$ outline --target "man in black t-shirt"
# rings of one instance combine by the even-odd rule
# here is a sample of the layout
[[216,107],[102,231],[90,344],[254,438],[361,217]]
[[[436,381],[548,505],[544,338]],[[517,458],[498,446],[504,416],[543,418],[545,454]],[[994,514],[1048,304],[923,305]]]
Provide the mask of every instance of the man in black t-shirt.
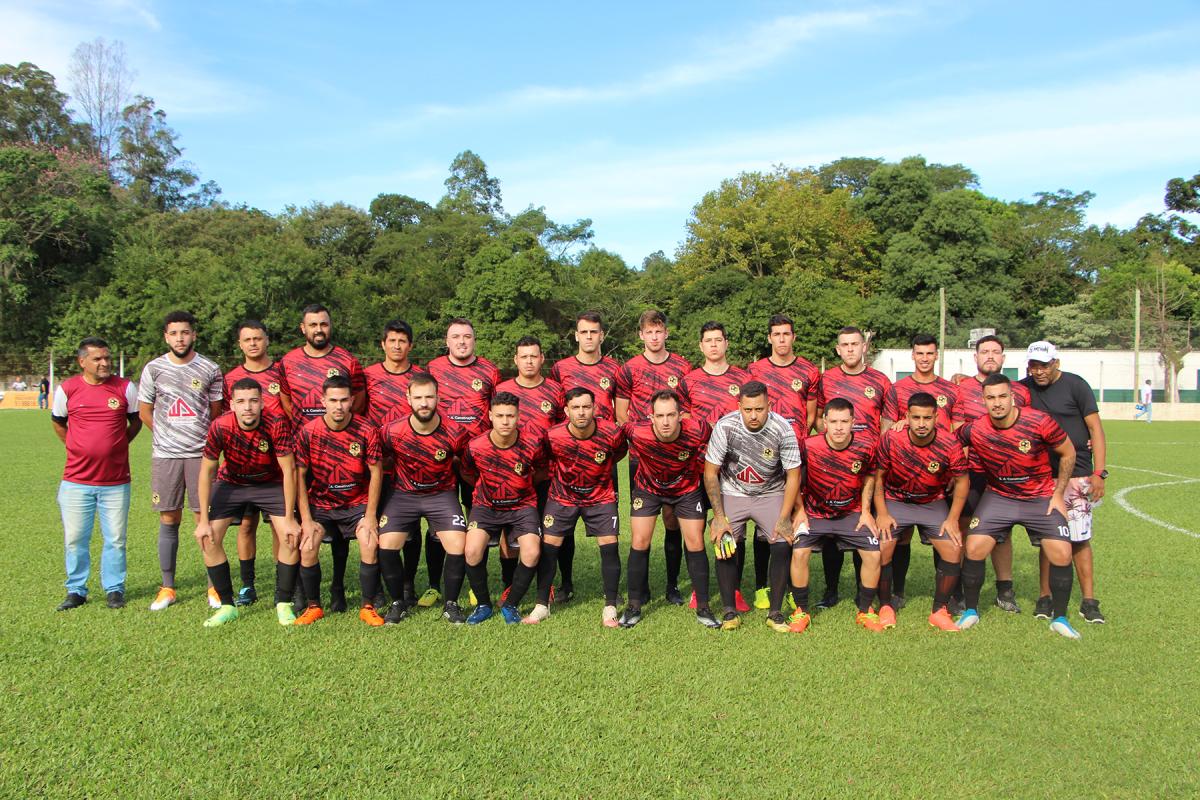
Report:
[[[1104,495],[1106,477],[1106,441],[1094,393],[1087,381],[1078,375],[1061,371],[1056,347],[1046,340],[1030,344],[1027,351],[1027,377],[1021,381],[1030,391],[1032,407],[1050,414],[1071,439],[1077,454],[1074,470],[1065,494],[1074,562],[1082,594],[1080,613],[1089,623],[1106,622],[1094,593],[1092,544],[1092,511]],[[1036,617],[1049,619],[1050,613],[1049,566],[1043,552],[1041,556],[1041,588],[1035,611]],[[1057,470],[1057,458],[1051,453],[1051,468]]]

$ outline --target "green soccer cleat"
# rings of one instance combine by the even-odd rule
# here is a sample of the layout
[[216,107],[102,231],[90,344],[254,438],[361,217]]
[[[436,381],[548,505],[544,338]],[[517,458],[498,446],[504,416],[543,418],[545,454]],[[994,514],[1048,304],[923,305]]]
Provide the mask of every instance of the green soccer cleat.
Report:
[[427,608],[433,607],[441,598],[441,595],[439,591],[431,587],[424,592],[417,602],[418,607]]
[[239,616],[239,611],[234,605],[221,605],[212,616],[203,623],[204,627],[211,628],[220,626],[237,620]]
[[755,608],[761,610],[770,608],[769,590],[766,587],[757,589],[755,593],[754,606]]
[[290,626],[294,624],[296,617],[293,605],[290,602],[276,603],[277,622],[281,625],[286,626]]

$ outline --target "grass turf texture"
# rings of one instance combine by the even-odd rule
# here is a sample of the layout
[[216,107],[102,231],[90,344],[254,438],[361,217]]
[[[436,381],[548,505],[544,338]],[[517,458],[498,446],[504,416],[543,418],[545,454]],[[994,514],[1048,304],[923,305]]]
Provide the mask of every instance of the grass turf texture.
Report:
[[[1098,593],[1110,623],[1085,626],[1081,643],[1060,639],[1031,615],[1037,591],[1035,552],[1018,532],[1016,591],[1025,613],[1013,617],[994,608],[990,571],[980,627],[962,634],[939,634],[925,624],[933,575],[928,548],[915,545],[906,608],[896,629],[878,636],[854,627],[850,602],[815,616],[809,634],[787,637],[769,630],[757,610],[732,634],[702,629],[687,611],[655,601],[633,631],[602,629],[597,546],[579,534],[575,601],[538,626],[452,628],[430,609],[396,627],[369,629],[352,613],[331,616],[308,629],[278,627],[270,600],[274,573],[265,526],[259,535],[259,602],[234,624],[207,631],[203,566],[188,523],[180,535],[180,604],[160,614],[147,609],[157,587],[156,518],[149,504],[149,435],[134,442],[127,609],[107,610],[98,586],[99,534],[94,538],[91,601],[68,614],[52,611],[62,597],[62,533],[55,497],[64,455],[43,413],[0,411],[6,458],[0,489],[1,658],[0,797],[183,797],[747,797],[1194,796],[1199,792],[1196,709],[1200,707],[1199,634],[1187,612],[1200,565],[1200,540],[1134,516],[1113,500],[1121,488],[1200,477],[1200,424],[1111,422],[1109,498],[1097,513]],[[1200,532],[1193,483],[1132,490],[1124,499],[1143,512],[1180,528]],[[651,569],[655,595],[663,590],[661,545],[656,540]],[[357,587],[355,547],[346,583]],[[842,595],[852,582],[847,558]]]

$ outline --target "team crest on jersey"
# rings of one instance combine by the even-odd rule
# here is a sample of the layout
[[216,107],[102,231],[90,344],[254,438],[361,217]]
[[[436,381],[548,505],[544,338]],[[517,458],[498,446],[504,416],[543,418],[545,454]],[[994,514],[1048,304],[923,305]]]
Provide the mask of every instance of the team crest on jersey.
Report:
[[1031,451],[1032,446],[1030,441],[1026,439],[1021,439],[1018,444],[1018,449],[1021,453],[1025,454]]
[[611,380],[607,377],[602,377],[599,381],[599,385],[601,389],[608,390],[611,386]]
[[192,378],[190,384],[191,388],[194,390],[199,390],[202,385],[201,381],[197,378]]
[[152,503],[158,505],[161,499],[159,493],[156,492],[152,494]]
[[120,404],[118,399],[114,397],[110,397],[107,402],[108,408],[112,410],[117,410]]
[[439,448],[434,454],[435,460],[439,462],[444,461],[448,456],[448,452],[444,449]]
[[635,497],[632,502],[632,509],[636,511],[641,509],[644,505],[643,498],[639,497]]
[[335,367],[332,367],[327,370],[326,376],[327,378],[336,376],[340,375],[339,369]]
[[348,446],[348,451],[352,456],[357,457],[362,454],[362,449],[359,442],[353,442]]
[[862,470],[863,466],[863,462],[860,460],[856,460],[852,462],[850,467],[852,474],[858,474]]
[[607,451],[598,451],[594,456],[594,461],[598,464],[603,464],[607,458]]
[[469,520],[469,521],[467,526],[468,530],[474,530],[479,529],[479,525],[477,521],[473,519]]
[[669,387],[673,389],[678,386],[679,380],[677,376],[672,375],[668,377],[666,382]]
[[268,441],[264,439],[259,441],[257,446],[259,451],[264,453],[268,452],[270,446]]
[[864,389],[864,396],[869,399],[874,399],[877,393],[874,387],[869,386]]
[[945,408],[949,401],[947,396],[942,394],[938,394],[936,398],[936,403],[939,408]]
[[769,447],[765,447],[762,452],[762,458],[765,460],[769,460],[773,459],[775,455],[775,451]]
[[389,518],[385,515],[381,515],[379,519],[379,523],[378,523],[380,527],[386,526]]
[[476,378],[472,381],[471,386],[473,390],[478,392],[481,391],[483,387],[483,383],[481,379]]
[[791,386],[792,390],[799,392],[804,388],[804,382],[800,379],[795,379],[791,381]]
[[553,407],[552,402],[545,400],[540,403],[540,408],[543,413],[550,413]]
[[552,515],[548,514],[544,516],[543,523],[543,528],[549,528],[553,526],[555,520]]
[[728,393],[732,396],[737,396],[740,392],[740,387],[736,384],[731,384],[728,388]]
[[686,461],[691,455],[691,451],[686,449],[679,452],[677,459],[680,461]]
[[927,465],[927,470],[931,473],[935,474],[939,471],[941,464],[937,461],[930,461]]
[[518,461],[514,463],[513,468],[514,472],[518,475],[522,475],[525,470],[525,466],[523,462]]
[[281,390],[281,385],[277,382],[271,382],[268,386],[267,390],[269,394],[276,395],[280,394]]
[[979,526],[980,522],[980,517],[973,517],[970,521],[969,525],[969,529],[973,530]]

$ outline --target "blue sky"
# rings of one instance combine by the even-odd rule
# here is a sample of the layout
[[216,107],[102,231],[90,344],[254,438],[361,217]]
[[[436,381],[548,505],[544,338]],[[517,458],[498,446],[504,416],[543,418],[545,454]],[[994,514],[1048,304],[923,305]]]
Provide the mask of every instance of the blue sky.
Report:
[[844,155],[898,158],[912,154],[973,168],[985,193],[1011,200],[1058,188],[1095,191],[1089,220],[1129,226],[1143,213],[1161,211],[1164,181],[1200,172],[1200,4],[1163,1],[1138,8],[1128,2],[672,3],[423,3],[88,0],[0,2],[0,62],[32,61],[56,74],[64,88],[71,49],[97,36],[124,41],[137,74],[134,89],[157,99],[202,178],[219,182],[226,200],[276,212],[291,204],[343,201],[364,207],[380,192],[397,192],[436,202],[451,159],[464,148],[477,152],[500,181],[507,210],[542,205],[555,221],[593,218],[596,245],[616,251],[634,265],[651,251],[675,252],[691,209],[704,193],[740,171],[821,164]]

